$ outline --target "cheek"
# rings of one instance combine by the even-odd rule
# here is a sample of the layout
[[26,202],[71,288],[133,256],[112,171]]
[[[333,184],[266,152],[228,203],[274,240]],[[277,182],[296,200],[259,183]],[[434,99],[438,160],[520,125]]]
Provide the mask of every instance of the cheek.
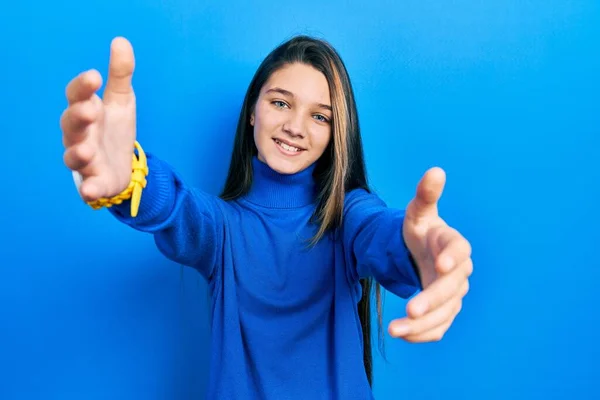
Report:
[[325,149],[328,145],[331,139],[331,130],[326,128],[327,129],[317,130],[313,136],[312,142],[313,146],[314,147],[320,151],[324,151]]
[[258,110],[257,109],[255,116],[254,125],[252,126],[253,130],[254,138],[257,143],[261,141],[265,129],[264,128],[264,124],[262,118],[261,119],[262,113]]
[[275,152],[278,150],[274,147],[272,147],[272,138],[278,126],[280,117],[275,113],[267,108],[258,106],[256,109],[253,130],[253,134],[254,142],[259,154],[258,155],[260,160],[264,161],[266,156],[271,152]]
[[276,114],[269,110],[258,109],[255,116],[255,123],[254,125],[255,137],[259,138],[269,136],[273,133],[272,132],[279,122],[277,114]]

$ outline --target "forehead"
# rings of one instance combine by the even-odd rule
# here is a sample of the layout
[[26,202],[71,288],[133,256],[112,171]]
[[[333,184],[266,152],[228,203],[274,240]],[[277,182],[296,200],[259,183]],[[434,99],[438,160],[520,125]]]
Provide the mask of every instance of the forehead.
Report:
[[276,87],[282,89],[292,92],[295,98],[299,101],[310,103],[318,103],[330,105],[330,97],[329,86],[325,75],[311,66],[298,63],[287,65],[273,73],[263,88],[263,92]]

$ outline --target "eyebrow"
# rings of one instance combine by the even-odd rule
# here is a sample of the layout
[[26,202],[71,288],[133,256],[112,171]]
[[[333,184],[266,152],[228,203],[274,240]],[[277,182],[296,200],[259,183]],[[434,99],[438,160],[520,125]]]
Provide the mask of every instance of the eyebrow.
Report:
[[[279,93],[285,96],[289,97],[294,98],[294,94],[288,90],[277,87],[275,87],[270,89],[265,93]],[[321,108],[328,109],[326,110],[332,111],[332,107],[328,105],[320,103],[316,104]]]

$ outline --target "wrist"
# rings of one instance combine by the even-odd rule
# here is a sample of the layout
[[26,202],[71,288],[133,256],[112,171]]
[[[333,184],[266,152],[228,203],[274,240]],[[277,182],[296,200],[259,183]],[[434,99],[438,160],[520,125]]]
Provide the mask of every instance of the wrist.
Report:
[[[149,173],[147,159],[145,154],[140,144],[136,141],[134,145],[137,153],[134,151],[132,158],[132,171],[129,185],[120,193],[109,198],[101,198],[94,201],[89,201],[86,203],[94,209],[99,209],[105,207],[109,208],[115,205],[120,204],[127,200],[130,200],[130,213],[132,217],[136,217],[138,213],[139,207],[141,200],[142,191],[147,185],[147,177]],[[79,193],[81,184],[83,180],[81,175],[78,171],[73,171],[73,179]]]

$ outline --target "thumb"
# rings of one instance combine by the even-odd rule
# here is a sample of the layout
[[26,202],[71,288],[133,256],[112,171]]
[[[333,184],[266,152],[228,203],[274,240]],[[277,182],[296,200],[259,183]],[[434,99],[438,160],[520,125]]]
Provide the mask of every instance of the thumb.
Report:
[[135,59],[133,49],[131,43],[126,39],[122,37],[116,37],[111,42],[109,66],[108,76],[104,93],[104,102],[114,102],[123,104],[129,102],[133,94],[132,82],[132,78],[135,66]]
[[434,215],[438,216],[437,204],[442,194],[446,179],[446,175],[444,170],[438,167],[433,167],[426,172],[420,181],[417,186],[416,195],[409,206],[407,213],[410,213],[410,216],[414,218],[419,218]]

